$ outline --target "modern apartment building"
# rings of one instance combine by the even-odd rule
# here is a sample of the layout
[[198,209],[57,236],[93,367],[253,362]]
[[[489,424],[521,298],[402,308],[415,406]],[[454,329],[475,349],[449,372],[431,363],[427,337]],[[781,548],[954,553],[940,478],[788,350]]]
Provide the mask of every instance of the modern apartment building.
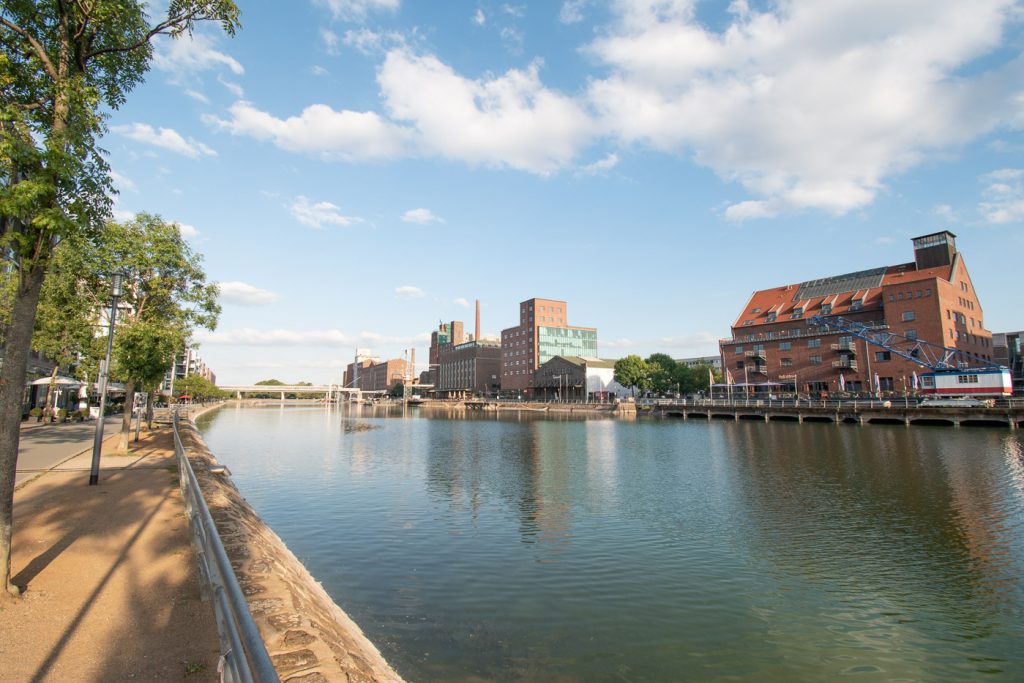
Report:
[[544,363],[557,356],[598,358],[597,328],[576,327],[568,324],[567,305],[565,301],[535,298],[520,302],[520,320],[517,326],[502,330],[501,337],[502,362],[501,387],[503,392],[517,392],[529,397],[532,393],[534,372]]
[[985,328],[983,311],[962,255],[957,251],[954,233],[945,231],[913,238],[914,261],[755,291],[732,326],[732,338],[720,340],[722,366],[733,382],[799,392],[875,391],[900,393],[913,387],[913,375],[925,369],[886,350],[833,329],[810,326],[808,320],[814,316],[840,316],[866,325],[993,360],[992,333]]
[[206,364],[194,348],[187,348],[181,353],[176,356],[172,368],[165,375],[164,381],[161,385],[161,392],[170,393],[174,382],[187,376],[198,375],[216,385],[216,375]]

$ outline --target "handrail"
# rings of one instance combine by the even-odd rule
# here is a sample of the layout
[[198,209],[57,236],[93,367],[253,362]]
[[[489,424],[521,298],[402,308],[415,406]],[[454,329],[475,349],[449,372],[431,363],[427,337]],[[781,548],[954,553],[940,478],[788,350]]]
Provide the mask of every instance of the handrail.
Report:
[[205,599],[212,594],[221,652],[218,668],[221,680],[230,683],[279,683],[279,679],[234,573],[232,567],[182,444],[178,430],[178,413],[175,409],[172,420],[175,451],[179,466],[181,491],[187,511],[201,576]]

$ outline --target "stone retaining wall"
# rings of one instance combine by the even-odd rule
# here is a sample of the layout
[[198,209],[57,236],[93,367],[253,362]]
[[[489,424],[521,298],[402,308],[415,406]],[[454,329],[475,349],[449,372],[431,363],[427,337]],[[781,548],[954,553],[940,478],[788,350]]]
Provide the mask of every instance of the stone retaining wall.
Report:
[[189,451],[189,458],[248,603],[279,676],[284,683],[320,683],[326,681],[377,681],[398,682],[402,680],[358,627],[333,601],[275,533],[265,524],[232,483],[229,477],[210,473],[209,466],[217,462],[192,423],[181,421],[179,428],[183,444]]

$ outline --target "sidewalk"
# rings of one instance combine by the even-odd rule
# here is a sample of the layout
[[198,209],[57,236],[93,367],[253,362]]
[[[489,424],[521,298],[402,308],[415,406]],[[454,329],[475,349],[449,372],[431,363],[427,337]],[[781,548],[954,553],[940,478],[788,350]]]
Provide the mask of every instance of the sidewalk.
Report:
[[0,681],[81,681],[160,680],[217,681],[218,642],[211,605],[200,601],[196,564],[180,494],[171,430],[163,427],[133,443],[131,456],[108,456],[117,439],[109,439],[104,445],[99,486],[87,486],[91,453],[86,451],[15,491],[13,561],[14,582],[26,590],[21,600],[0,602]]

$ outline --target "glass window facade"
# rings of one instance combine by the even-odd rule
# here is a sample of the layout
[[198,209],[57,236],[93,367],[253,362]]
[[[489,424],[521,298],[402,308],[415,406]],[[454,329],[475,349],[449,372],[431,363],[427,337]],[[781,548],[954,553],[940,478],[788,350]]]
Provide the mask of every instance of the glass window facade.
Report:
[[573,356],[594,358],[598,357],[597,334],[595,330],[585,330],[566,328],[541,326],[537,328],[538,334],[538,365],[543,364],[555,356]]

